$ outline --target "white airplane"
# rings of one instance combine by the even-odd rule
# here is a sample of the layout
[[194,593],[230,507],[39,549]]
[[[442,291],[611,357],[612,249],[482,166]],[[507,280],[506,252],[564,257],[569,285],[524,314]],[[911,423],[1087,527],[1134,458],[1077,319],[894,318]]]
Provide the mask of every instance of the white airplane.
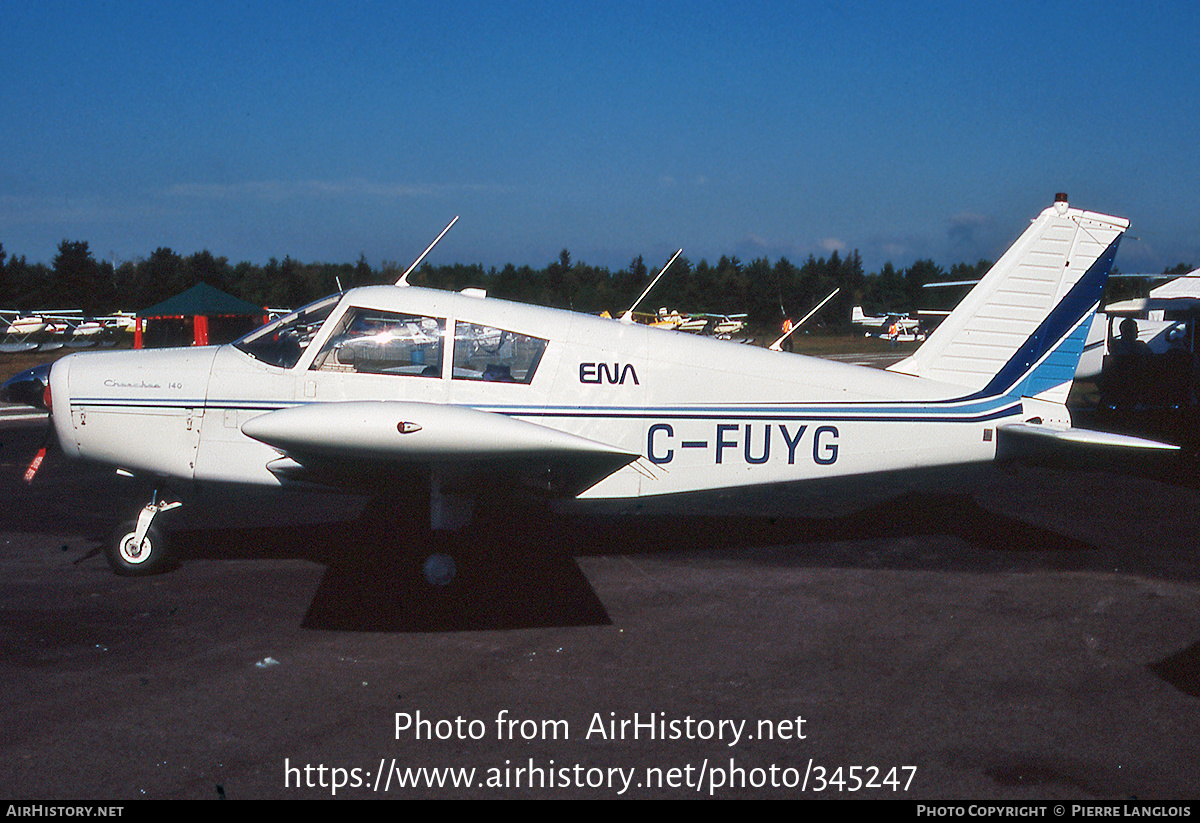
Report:
[[[1134,317],[1138,324],[1138,339],[1146,344],[1152,353],[1161,354],[1169,350],[1175,337],[1180,334],[1192,344],[1189,327],[1200,312],[1200,269],[1173,279],[1151,290],[1148,298],[1136,298],[1110,304],[1098,312],[1089,334],[1076,373],[1076,379],[1093,379],[1101,375],[1104,357],[1109,354],[1110,343],[1118,338],[1117,326],[1124,318]],[[1162,278],[1162,275],[1123,275],[1129,277]]]
[[719,338],[724,339],[728,339],[742,331],[746,325],[747,314],[741,313],[742,314],[720,315],[712,315],[708,318],[714,322],[712,333]]
[[[44,330],[46,326],[46,319],[39,315],[22,315],[16,312],[0,312],[0,336],[9,335],[25,337]],[[7,319],[6,315],[12,319]]]
[[122,330],[132,330],[133,317],[120,314],[106,317],[85,318],[79,310],[57,310],[41,311],[35,314],[23,315],[18,312],[0,310],[0,337],[9,336],[23,340],[41,332],[51,336],[64,334],[70,332],[72,337],[81,338],[94,337],[109,329]]
[[1085,337],[1128,220],[1069,208],[1064,198],[1042,213],[916,354],[886,371],[755,348],[560,310],[404,285],[361,287],[308,305],[224,347],[76,353],[5,383],[0,397],[46,402],[63,452],[153,479],[173,496],[159,496],[119,532],[107,554],[118,573],[135,574],[161,570],[167,550],[153,519],[183,495],[212,486],[281,490],[304,485],[396,497],[414,488],[428,500],[431,529],[455,529],[468,523],[477,504],[535,496],[581,506],[596,502],[634,510],[644,503],[675,504],[783,484],[809,494],[823,512],[826,492],[858,499],[923,472],[986,463],[1035,443],[1171,448],[1151,441],[1072,429],[1065,401]]
[[853,306],[852,311],[851,325],[861,326],[866,329],[865,336],[870,337],[874,336],[886,338],[890,335],[892,326],[896,327],[898,335],[908,341],[915,340],[920,331],[920,320],[911,317],[906,313],[894,313],[882,315],[866,315],[860,306]]

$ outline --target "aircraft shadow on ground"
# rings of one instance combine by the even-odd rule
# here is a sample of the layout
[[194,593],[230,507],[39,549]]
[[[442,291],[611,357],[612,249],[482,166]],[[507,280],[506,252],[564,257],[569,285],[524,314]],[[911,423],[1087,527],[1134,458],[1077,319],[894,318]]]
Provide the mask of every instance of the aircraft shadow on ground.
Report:
[[[969,494],[934,494],[911,492],[839,517],[819,518],[711,516],[634,516],[624,523],[618,520],[589,522],[585,534],[596,544],[589,553],[605,553],[604,547],[617,543],[619,553],[696,549],[723,551],[746,548],[813,546],[826,543],[942,535],[955,536],[972,545],[1009,554],[1036,551],[1060,552],[1093,549],[1092,545],[981,507]],[[814,553],[801,550],[794,553],[799,562],[811,565]],[[907,564],[919,562],[915,557],[896,561]]]
[[[831,519],[667,516],[645,515],[609,518],[557,516],[538,509],[526,516],[491,519],[446,538],[411,520],[397,522],[371,510],[348,522],[250,529],[198,529],[175,532],[171,537],[179,559],[287,558],[311,560],[327,567],[302,624],[308,628],[359,631],[446,631],[610,624],[606,609],[573,559],[579,555],[715,553],[768,564],[833,566],[860,565],[853,553],[823,553],[824,544],[951,534],[974,546],[1002,553],[982,564],[1008,568],[1014,553],[1079,553],[1095,547],[984,509],[967,496],[911,495],[848,516]],[[458,574],[448,586],[431,586],[422,570],[426,557],[437,552],[453,555]],[[948,556],[900,552],[872,560],[872,566],[941,568]],[[964,568],[979,568],[981,552],[975,550],[969,560],[953,561]]]
[[[435,538],[418,518],[398,519],[387,511],[367,511],[358,520],[312,525],[219,530],[206,528],[171,533],[181,560],[213,558],[295,558],[321,563],[327,568],[303,623],[308,627],[366,631],[423,631],[609,624],[607,611],[574,561],[575,556],[625,554],[717,555],[743,562],[795,567],[927,569],[983,571],[1105,569],[1120,567],[1159,577],[1196,579],[1193,562],[1101,548],[980,507],[968,494],[909,494],[846,516],[826,519],[710,516],[630,515],[618,517],[559,517],[538,509],[518,518],[507,512],[450,540]],[[79,562],[98,553],[117,521],[133,515],[146,495],[109,471],[51,456],[32,487],[19,480],[42,435],[38,430],[4,431],[0,439],[0,531],[27,533],[77,533],[93,546]],[[425,558],[436,551],[454,555],[459,575],[443,589],[427,584],[421,569]]]
[[[607,624],[612,621],[568,550],[555,541],[542,541],[526,533],[470,528],[447,539],[406,521],[383,524],[369,514],[347,522],[269,528],[177,531],[171,537],[178,559],[277,558],[307,559],[326,567],[302,624],[307,628],[352,631],[454,631]],[[450,584],[440,587],[427,581],[423,566],[431,554],[450,554],[457,572]]]
[[1149,670],[1180,691],[1191,696],[1200,698],[1200,640],[1186,648],[1148,666]]

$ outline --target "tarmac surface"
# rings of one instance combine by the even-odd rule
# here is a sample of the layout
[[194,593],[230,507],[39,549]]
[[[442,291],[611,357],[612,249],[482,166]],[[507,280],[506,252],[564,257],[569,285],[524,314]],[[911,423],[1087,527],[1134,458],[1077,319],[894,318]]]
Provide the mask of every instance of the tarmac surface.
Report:
[[[19,479],[43,437],[40,423],[0,427],[0,795],[10,799],[541,797],[749,797],[987,799],[1200,799],[1200,494],[1194,485],[1034,468],[990,469],[971,485],[912,496],[831,521],[711,516],[574,520],[546,515],[472,531],[456,552],[460,575],[447,588],[430,587],[419,572],[431,538],[366,514],[342,523],[295,525],[296,512],[279,512],[275,528],[209,528],[203,510],[173,536],[182,562],[162,576],[122,579],[108,569],[101,547],[110,530],[146,500],[112,471],[51,456],[30,486]],[[331,501],[302,510],[310,520],[357,515]]]

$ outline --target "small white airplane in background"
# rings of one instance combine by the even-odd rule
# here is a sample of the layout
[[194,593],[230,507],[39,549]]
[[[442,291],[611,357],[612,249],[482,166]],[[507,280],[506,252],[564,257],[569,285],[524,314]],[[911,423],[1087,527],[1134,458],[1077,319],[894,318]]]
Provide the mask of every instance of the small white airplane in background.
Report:
[[709,319],[713,321],[712,334],[720,339],[727,339],[741,332],[745,327],[748,314],[740,313],[741,314],[717,315],[708,315]]
[[20,337],[28,336],[43,331],[46,327],[46,319],[38,315],[23,315],[18,312],[0,312],[0,336],[10,335]]
[[45,310],[26,315],[13,311],[0,310],[0,338],[6,337],[24,340],[44,332],[48,336],[69,335],[74,338],[87,338],[96,336],[107,330],[120,331],[132,330],[133,316],[120,314],[104,317],[85,317],[80,310]]
[[[418,489],[428,499],[431,529],[455,529],[469,522],[478,503],[535,496],[577,505],[601,503],[635,511],[643,502],[675,503],[787,483],[825,513],[830,493],[860,501],[922,473],[993,461],[1032,443],[1168,448],[1152,441],[1073,429],[1064,404],[1082,346],[1128,220],[1070,208],[1062,195],[1028,229],[914,355],[885,371],[657,330],[639,324],[487,298],[478,290],[456,293],[398,285],[357,288],[311,304],[222,347],[75,354],[8,381],[0,397],[45,400],[63,452],[153,479],[174,496],[218,486],[279,490],[312,485],[355,493],[399,497],[399,489]],[[166,546],[152,520],[177,501],[157,495],[118,535],[107,555],[120,574],[161,570]]]
[[896,313],[881,315],[866,315],[861,306],[853,306],[851,324],[866,328],[866,336],[888,337],[892,326],[896,327],[898,334],[913,337],[920,332],[920,322],[906,313]]

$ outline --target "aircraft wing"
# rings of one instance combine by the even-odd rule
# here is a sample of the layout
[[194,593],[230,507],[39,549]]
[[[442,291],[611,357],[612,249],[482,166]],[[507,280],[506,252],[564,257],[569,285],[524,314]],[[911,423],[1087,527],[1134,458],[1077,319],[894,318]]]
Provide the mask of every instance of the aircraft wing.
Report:
[[243,423],[243,433],[282,452],[282,457],[267,466],[277,476],[345,486],[361,485],[394,474],[434,468],[454,485],[466,489],[477,489],[482,485],[506,486],[554,496],[575,496],[639,457],[597,442],[504,415],[461,406],[405,401],[355,401],[306,404],[270,412]]

